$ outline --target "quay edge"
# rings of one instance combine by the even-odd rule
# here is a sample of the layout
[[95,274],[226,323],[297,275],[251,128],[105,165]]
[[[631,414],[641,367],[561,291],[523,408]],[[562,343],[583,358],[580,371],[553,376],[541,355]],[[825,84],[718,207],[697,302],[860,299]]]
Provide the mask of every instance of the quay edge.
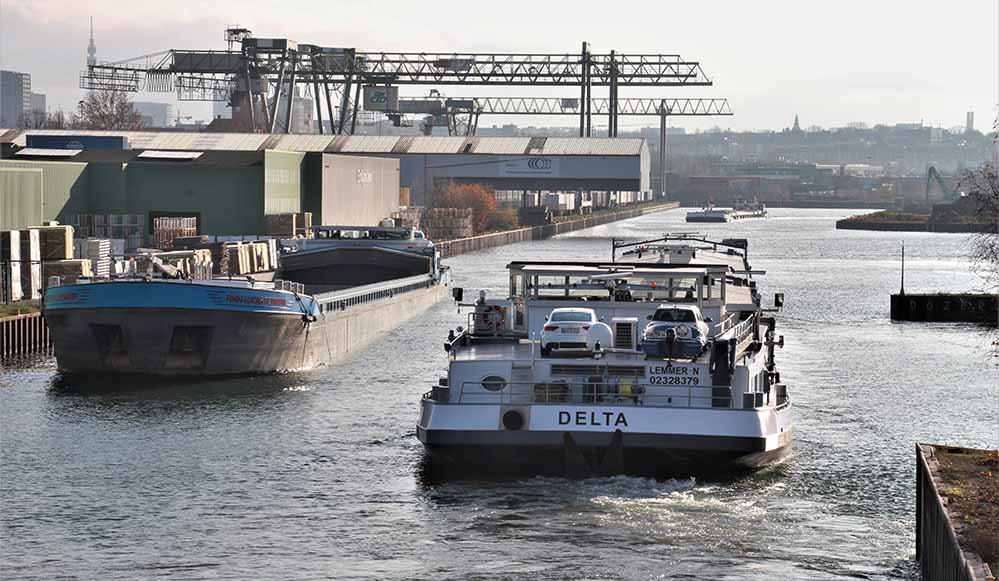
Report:
[[436,243],[443,257],[450,257],[474,251],[516,243],[549,238],[556,235],[653,213],[671,210],[679,207],[679,202],[667,202],[641,207],[556,223],[504,231],[448,241],[443,241]]

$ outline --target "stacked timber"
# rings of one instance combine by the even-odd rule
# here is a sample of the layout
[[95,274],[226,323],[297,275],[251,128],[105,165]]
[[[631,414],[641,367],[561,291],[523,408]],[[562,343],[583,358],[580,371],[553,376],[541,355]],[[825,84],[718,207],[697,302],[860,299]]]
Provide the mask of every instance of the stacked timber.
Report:
[[21,279],[20,248],[20,231],[0,231],[0,303],[9,303],[22,300],[23,294]]
[[265,220],[265,235],[285,239],[298,237],[307,238],[313,237],[312,227],[313,225],[311,212],[301,212],[297,213],[292,213],[270,214],[264,216]]
[[73,240],[74,230],[73,226],[52,224],[38,228],[40,247],[40,253],[42,261],[55,260],[64,260],[73,259]]
[[424,211],[422,229],[428,238],[435,240],[449,240],[470,237],[474,234],[473,225],[473,210],[469,208],[429,208]]
[[50,277],[59,276],[62,284],[74,284],[81,278],[89,278],[93,276],[91,262],[88,258],[78,259],[50,260],[43,263],[43,272],[44,280],[49,281]]
[[156,247],[161,249],[172,248],[173,241],[177,238],[197,236],[197,217],[160,217],[153,220],[153,237]]
[[154,266],[154,259],[158,259],[163,264],[173,268],[186,277],[197,279],[207,279],[211,278],[213,267],[212,253],[208,248],[201,249],[177,250],[163,252],[154,250],[145,251],[134,258],[134,266],[135,272],[140,274],[144,273],[153,274],[156,270]]
[[20,274],[23,300],[37,300],[41,298],[41,255],[40,234],[38,229],[26,229],[20,231]]

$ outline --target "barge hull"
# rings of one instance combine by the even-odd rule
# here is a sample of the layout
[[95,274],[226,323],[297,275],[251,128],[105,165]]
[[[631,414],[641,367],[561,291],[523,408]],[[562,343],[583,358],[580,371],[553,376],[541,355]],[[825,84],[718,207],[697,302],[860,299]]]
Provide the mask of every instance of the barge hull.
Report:
[[99,308],[46,309],[45,316],[52,338],[58,369],[67,374],[123,374],[159,377],[239,375],[301,370],[342,361],[442,299],[447,293],[447,284],[440,283],[337,310],[319,310],[315,321],[306,322],[300,313],[265,313],[254,311],[166,308]]
[[589,443],[584,439],[571,446],[561,445],[526,446],[513,444],[481,445],[455,444],[425,444],[429,469],[444,472],[463,472],[488,475],[535,474],[554,476],[590,476],[608,474],[623,474],[652,477],[665,477],[714,474],[727,474],[754,470],[779,462],[791,451],[790,431],[777,448],[766,450],[762,441],[727,441],[723,438],[697,439],[670,437],[659,438],[658,444],[651,446],[636,445],[632,434],[624,434],[619,452],[614,451],[610,438],[604,438],[601,444]]
[[58,368],[63,372],[84,374],[119,373],[150,375],[222,375],[265,372],[308,368],[324,361],[322,321],[306,324],[301,315],[190,309],[122,309],[94,308],[47,312],[46,319],[52,333]]

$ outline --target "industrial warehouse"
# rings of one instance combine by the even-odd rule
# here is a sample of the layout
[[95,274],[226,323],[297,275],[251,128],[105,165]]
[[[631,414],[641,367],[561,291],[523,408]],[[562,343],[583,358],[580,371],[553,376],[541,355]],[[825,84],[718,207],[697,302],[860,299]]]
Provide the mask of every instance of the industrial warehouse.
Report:
[[[399,211],[400,205],[433,206],[432,192],[448,182],[477,183],[502,192],[572,192],[579,201],[574,207],[622,206],[650,199],[648,147],[643,139],[378,136],[289,135],[49,130],[6,131],[0,136],[0,205],[5,208],[3,228],[14,229],[53,220],[70,223],[77,214],[138,214],[147,216],[147,223],[160,216],[196,216],[200,230],[229,236],[264,233],[264,215],[311,212],[318,223],[373,225]],[[114,149],[88,149],[88,140],[115,138],[121,143]],[[536,196],[524,205],[538,204]],[[49,147],[32,147],[34,141]]]

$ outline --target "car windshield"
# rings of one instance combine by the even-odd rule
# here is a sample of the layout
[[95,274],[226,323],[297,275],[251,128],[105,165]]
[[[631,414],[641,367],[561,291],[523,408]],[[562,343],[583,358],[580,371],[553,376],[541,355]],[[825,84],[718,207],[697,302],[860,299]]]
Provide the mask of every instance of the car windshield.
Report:
[[581,312],[557,312],[552,314],[551,319],[552,322],[591,322],[591,316],[589,313]]
[[654,319],[656,321],[667,322],[683,322],[688,323],[696,321],[693,311],[682,309],[662,309],[655,312]]

